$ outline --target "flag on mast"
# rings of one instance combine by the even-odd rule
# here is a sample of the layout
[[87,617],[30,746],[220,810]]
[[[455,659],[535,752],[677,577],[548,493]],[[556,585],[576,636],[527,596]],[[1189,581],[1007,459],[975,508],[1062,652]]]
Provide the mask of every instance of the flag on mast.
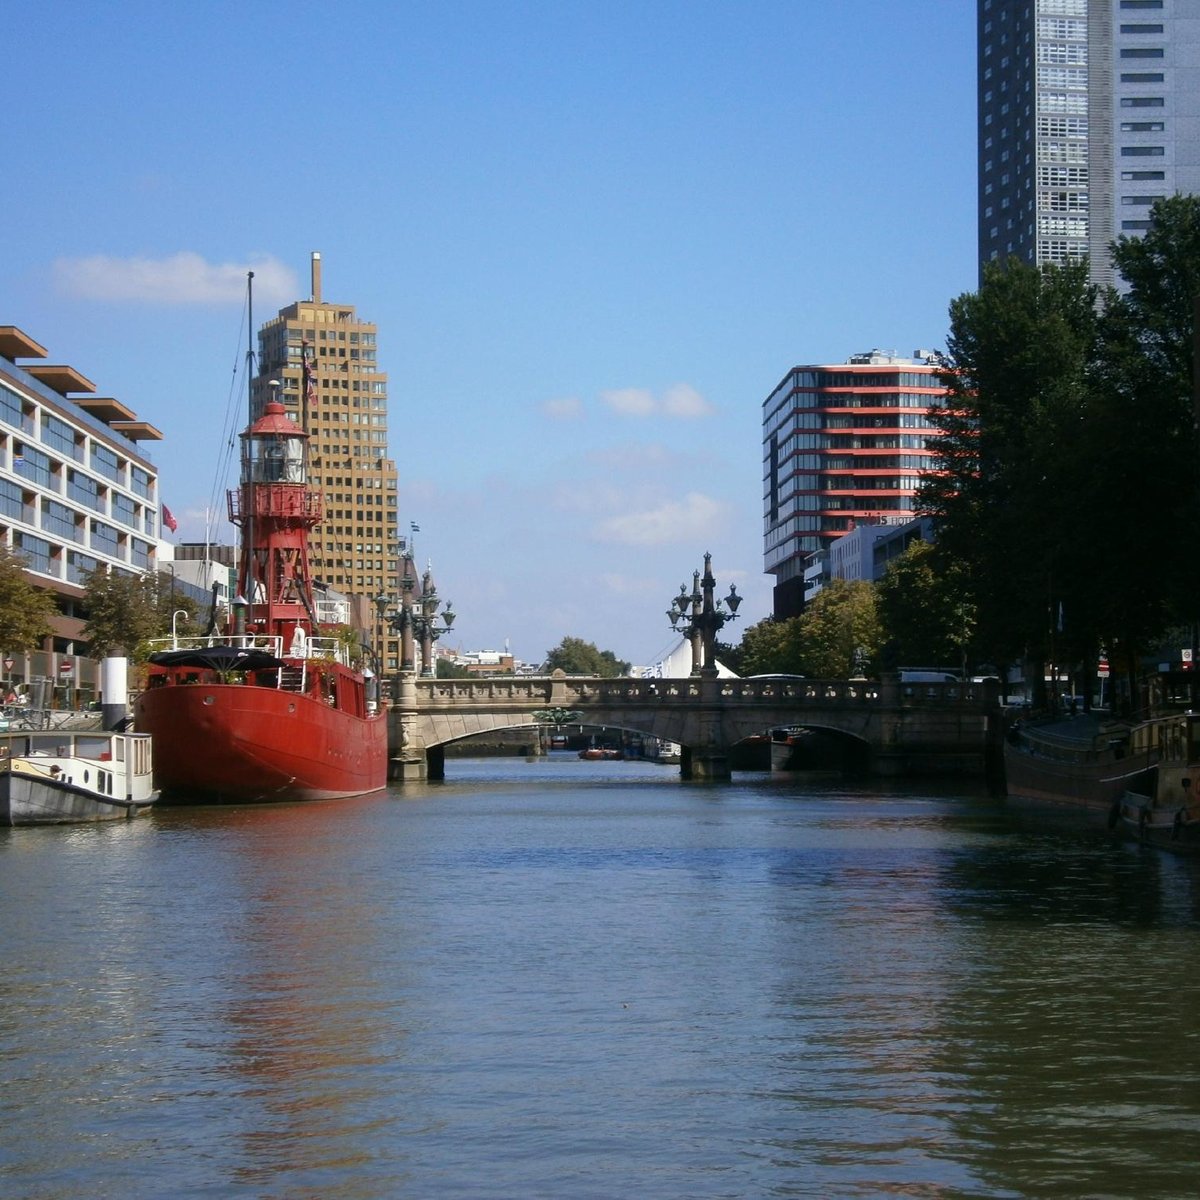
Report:
[[306,403],[310,410],[317,406],[317,383],[318,371],[316,362],[309,357],[309,344],[307,340],[302,340],[302,367],[304,382],[304,390]]
[[178,527],[178,523],[165,503],[162,506],[162,524],[172,533],[176,531]]

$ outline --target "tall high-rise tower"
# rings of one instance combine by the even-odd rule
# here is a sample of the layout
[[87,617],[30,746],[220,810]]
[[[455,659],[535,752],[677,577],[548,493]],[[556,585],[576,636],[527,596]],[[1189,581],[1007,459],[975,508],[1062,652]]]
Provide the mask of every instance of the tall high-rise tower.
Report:
[[1093,281],[1104,284],[1116,282],[1108,247],[1118,235],[1137,236],[1147,228],[1149,209],[1156,198],[1200,191],[1200,0],[978,0],[979,263],[1015,255],[1030,263],[1062,263],[1088,257]]
[[259,335],[259,372],[252,385],[256,416],[269,398],[268,380],[280,381],[280,398],[292,418],[309,433],[310,484],[322,493],[325,519],[310,535],[311,576],[351,597],[358,626],[374,630],[373,647],[380,652],[384,669],[399,669],[399,643],[382,624],[372,598],[394,591],[398,543],[397,466],[388,456],[387,377],[377,362],[377,325],[359,319],[353,306],[325,302],[322,297],[320,253],[312,254],[312,298],[289,305],[262,326]]

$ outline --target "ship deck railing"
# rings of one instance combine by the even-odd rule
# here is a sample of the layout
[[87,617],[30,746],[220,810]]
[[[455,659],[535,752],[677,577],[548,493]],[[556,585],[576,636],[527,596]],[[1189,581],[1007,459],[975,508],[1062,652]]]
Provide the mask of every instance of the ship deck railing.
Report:
[[154,639],[147,643],[152,652],[192,649],[201,650],[219,646],[228,646],[248,650],[258,650],[282,659],[331,660],[346,666],[350,665],[347,647],[338,637],[308,636],[286,639],[279,635],[249,634],[182,636]]

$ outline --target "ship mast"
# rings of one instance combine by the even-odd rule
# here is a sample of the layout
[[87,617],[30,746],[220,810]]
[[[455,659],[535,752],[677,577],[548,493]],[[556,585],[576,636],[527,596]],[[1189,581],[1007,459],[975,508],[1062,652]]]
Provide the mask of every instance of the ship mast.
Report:
[[[228,495],[230,521],[243,530],[237,589],[248,605],[246,632],[289,638],[298,625],[311,635],[317,626],[308,561],[308,533],[321,519],[321,496],[307,486],[307,432],[293,421],[278,398],[278,381],[268,381],[272,390],[259,417],[254,416],[252,306],[248,300],[251,345],[247,352],[249,424],[242,435],[240,487]],[[254,276],[248,273],[248,289]]]

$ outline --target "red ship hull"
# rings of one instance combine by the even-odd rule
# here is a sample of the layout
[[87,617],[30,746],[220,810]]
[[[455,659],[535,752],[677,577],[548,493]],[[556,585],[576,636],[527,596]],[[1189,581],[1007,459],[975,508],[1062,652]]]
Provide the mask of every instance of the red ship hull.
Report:
[[319,698],[275,688],[219,683],[200,683],[189,686],[156,687],[143,692],[136,704],[136,727],[154,737],[154,783],[162,790],[161,802],[239,803],[334,799],[381,791],[387,784],[387,719],[383,713],[366,716],[331,708]]

